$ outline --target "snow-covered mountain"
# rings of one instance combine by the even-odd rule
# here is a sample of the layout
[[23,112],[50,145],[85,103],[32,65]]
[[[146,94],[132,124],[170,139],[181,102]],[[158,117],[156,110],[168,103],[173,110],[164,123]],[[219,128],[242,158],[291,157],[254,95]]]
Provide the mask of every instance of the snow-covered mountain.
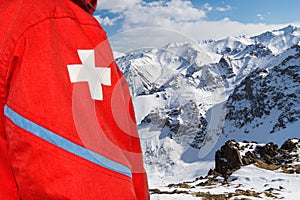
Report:
[[243,36],[237,37],[231,37],[217,41],[213,40],[202,41],[195,43],[171,43],[159,49],[141,49],[130,52],[118,58],[117,62],[129,83],[133,98],[139,130],[142,140],[142,144],[146,166],[151,178],[150,185],[160,185],[164,182],[173,182],[177,180],[191,179],[213,167],[213,157],[216,150],[228,140],[233,138],[239,141],[246,139],[265,143],[273,141],[279,143],[291,138],[298,136],[296,131],[300,126],[300,28],[289,26],[282,29],[270,31],[254,37]]
[[288,127],[293,122],[299,121],[300,117],[300,45],[295,45],[283,53],[278,56],[269,63],[268,66],[261,69],[257,69],[252,72],[238,85],[230,96],[227,102],[227,113],[226,118],[229,124],[225,126],[228,134],[235,131],[247,133],[254,132],[262,126],[265,133],[274,133]]

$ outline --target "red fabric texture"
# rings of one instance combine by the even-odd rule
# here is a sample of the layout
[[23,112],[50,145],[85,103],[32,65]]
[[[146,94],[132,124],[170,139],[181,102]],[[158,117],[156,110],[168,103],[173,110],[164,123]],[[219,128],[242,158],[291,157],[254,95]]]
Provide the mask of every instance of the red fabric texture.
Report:
[[[133,109],[126,81],[113,59],[110,47],[105,32],[94,18],[71,1],[67,0],[36,1],[32,0],[13,0],[0,3],[0,96],[1,110],[6,105],[25,118],[45,128],[76,144],[93,151],[127,167],[132,171],[133,178],[90,162],[78,156],[68,152],[24,130],[16,125],[1,112],[0,116],[0,199],[20,199],[25,200],[44,199],[60,199],[149,200],[147,178],[143,166],[142,152],[135,122]],[[95,51],[95,66],[111,68],[111,86],[102,85],[104,101],[92,100],[87,82],[71,83],[67,65],[82,64],[77,50],[91,50]]]

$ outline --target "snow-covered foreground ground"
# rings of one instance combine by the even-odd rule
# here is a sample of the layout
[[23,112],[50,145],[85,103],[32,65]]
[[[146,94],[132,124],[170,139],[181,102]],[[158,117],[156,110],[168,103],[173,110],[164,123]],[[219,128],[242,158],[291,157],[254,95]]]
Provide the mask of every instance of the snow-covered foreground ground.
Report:
[[[223,177],[216,175],[207,176],[210,169],[215,169],[215,162],[211,155],[204,159],[190,163],[185,163],[182,159],[176,162],[166,170],[156,168],[148,169],[149,183],[151,194],[151,200],[171,200],[182,199],[186,200],[201,199],[288,199],[294,200],[300,198],[300,160],[298,155],[300,154],[300,143],[299,139],[289,140],[293,143],[282,142],[278,136],[277,145],[283,144],[279,150],[273,150],[278,154],[272,158],[277,158],[277,164],[272,165],[271,163],[264,169],[258,167],[260,162],[264,160],[264,155],[258,153],[257,148],[267,146],[265,143],[250,143],[239,142],[239,147],[237,147],[241,156],[245,156],[247,152],[252,152],[258,156],[261,160],[257,160],[255,164],[243,166],[235,172],[225,181]],[[221,149],[221,141],[225,141],[225,138],[221,138],[213,151],[214,153],[217,149]],[[287,148],[290,156],[290,160],[284,156],[282,148]],[[278,156],[282,156],[282,159],[286,159],[281,165]],[[297,148],[293,150],[292,143],[296,144]],[[289,144],[291,146],[282,146]],[[166,141],[169,143],[172,141]]]
[[[244,198],[251,199],[287,199],[294,200],[300,198],[300,188],[299,184],[300,180],[300,174],[287,174],[283,173],[279,170],[274,171],[261,169],[253,165],[249,165],[241,168],[241,169],[233,173],[229,179],[228,183],[224,183],[222,178],[218,178],[218,182],[203,186],[203,183],[208,179],[197,180],[193,180],[189,182],[185,182],[185,185],[168,187],[167,186],[157,188],[162,192],[171,192],[175,190],[179,193],[185,191],[187,194],[151,194],[151,200],[180,200],[182,199],[187,200],[202,199],[201,195],[205,194],[218,195],[211,199],[240,199]],[[182,188],[184,187],[191,187],[189,188]]]

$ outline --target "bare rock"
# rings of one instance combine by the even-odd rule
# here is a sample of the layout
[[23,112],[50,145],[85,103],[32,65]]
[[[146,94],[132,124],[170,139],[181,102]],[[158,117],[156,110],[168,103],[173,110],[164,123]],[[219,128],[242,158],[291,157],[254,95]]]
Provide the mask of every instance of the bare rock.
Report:
[[227,141],[225,145],[221,147],[221,149],[216,152],[215,159],[215,171],[221,174],[224,178],[228,178],[232,173],[233,172],[241,167],[243,164],[240,154],[239,149],[239,144],[234,141]]

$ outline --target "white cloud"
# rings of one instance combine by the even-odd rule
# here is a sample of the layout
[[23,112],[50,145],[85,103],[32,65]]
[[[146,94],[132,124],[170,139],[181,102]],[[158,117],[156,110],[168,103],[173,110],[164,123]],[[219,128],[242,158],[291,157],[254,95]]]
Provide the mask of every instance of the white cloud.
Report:
[[199,9],[193,7],[192,3],[190,1],[176,0],[172,0],[170,1],[160,1],[149,3],[145,3],[139,4],[134,7],[129,8],[123,12],[124,20],[124,24],[123,28],[125,29],[134,27],[147,26],[166,26],[175,23],[195,21],[199,20],[205,17],[205,12]]
[[115,22],[122,18],[122,16],[114,17],[115,18],[110,18],[107,16],[106,16],[103,18],[102,19],[100,15],[96,15],[95,17],[100,23],[101,24],[107,26],[111,26],[115,25]]
[[99,21],[105,25],[112,25],[117,21],[115,20],[124,19],[123,28],[122,30],[129,28],[144,26],[162,26],[167,25],[173,23],[197,21],[205,17],[205,11],[194,7],[193,6],[191,1],[183,0],[163,0],[151,2],[147,3],[140,0],[129,0],[125,2],[121,3],[121,0],[107,1],[109,0],[102,0],[98,6],[98,10],[108,10],[109,12],[119,16],[119,17],[111,19],[107,17],[103,19],[99,17]]
[[264,20],[264,18],[262,14],[258,14],[256,15],[260,20]]
[[208,11],[212,11],[213,9],[213,8],[209,3],[205,3],[203,6],[204,9]]
[[132,7],[136,5],[141,3],[143,1],[141,0],[100,0],[97,7],[98,10],[109,10],[114,13],[121,12],[126,9],[130,7]]
[[232,9],[230,5],[225,6],[227,7],[216,7],[216,10],[220,12],[223,12],[228,11]]

